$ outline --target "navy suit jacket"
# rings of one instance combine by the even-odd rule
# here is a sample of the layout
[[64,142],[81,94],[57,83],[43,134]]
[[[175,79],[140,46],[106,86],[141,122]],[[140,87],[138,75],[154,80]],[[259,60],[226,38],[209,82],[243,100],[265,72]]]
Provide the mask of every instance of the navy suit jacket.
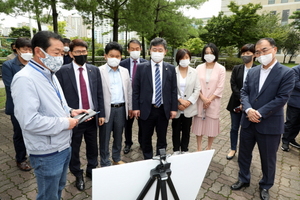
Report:
[[[133,88],[133,110],[140,110],[140,118],[143,120],[147,120],[151,111],[152,105],[152,98],[154,90],[153,87],[152,74],[151,65],[151,61],[147,61],[138,65],[135,77]],[[169,63],[163,62],[162,75],[162,88],[163,104],[166,117],[168,120],[170,117],[170,111],[178,111],[177,92],[177,80],[176,76],[175,67]]]
[[[288,67],[284,66],[277,62],[271,70],[259,93],[259,82],[260,76],[261,66],[250,69],[248,73],[243,87],[241,90],[241,97],[243,109],[244,111],[250,108],[256,109],[262,116],[260,123],[254,123],[257,131],[262,134],[282,134],[284,131],[284,113],[283,108],[289,97],[294,87],[294,71]],[[242,117],[241,124],[242,128],[247,128],[252,122],[249,121],[245,112],[244,112]]]
[[298,108],[300,108],[300,65],[298,65],[292,68],[294,70],[295,74],[295,85],[290,97],[287,104],[290,106]]
[[[73,67],[73,63],[69,63],[71,64],[63,65],[61,68],[57,73],[56,71],[56,75],[60,83],[69,107],[76,109],[80,108],[79,107],[79,97],[78,92],[75,75]],[[100,111],[98,117],[105,117],[104,104],[103,96],[102,83],[100,74],[99,69],[95,66],[88,64],[86,64],[86,65],[91,93],[92,99],[94,106],[94,110],[96,111]]]
[[14,107],[13,100],[11,96],[11,83],[15,74],[19,71],[21,70],[21,65],[22,65],[18,58],[18,56],[15,57],[15,58],[4,62],[2,66],[2,78],[5,86],[6,94],[6,100],[5,113],[8,115],[13,115],[14,113]]
[[[128,69],[130,77],[131,77],[131,73],[133,73],[131,71],[130,58],[128,58],[123,60],[122,60],[119,65],[127,69]],[[141,57],[139,61],[141,62],[138,64],[149,61],[142,58]]]

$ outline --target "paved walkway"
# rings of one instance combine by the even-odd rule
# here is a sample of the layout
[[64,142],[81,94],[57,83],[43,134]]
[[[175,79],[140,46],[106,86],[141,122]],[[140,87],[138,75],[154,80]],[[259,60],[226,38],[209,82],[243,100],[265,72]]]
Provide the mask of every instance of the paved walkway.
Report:
[[[225,91],[222,100],[221,125],[221,134],[216,137],[213,146],[215,153],[203,183],[196,198],[198,200],[205,200],[212,199],[216,200],[229,199],[242,200],[259,199],[259,190],[258,183],[261,177],[260,160],[257,147],[253,153],[253,160],[251,168],[252,176],[250,187],[237,191],[230,190],[229,186],[237,180],[238,169],[237,156],[230,161],[225,159],[230,147],[229,133],[230,127],[230,119],[229,112],[225,109],[231,92],[229,82],[231,72],[227,72]],[[32,171],[28,172],[21,172],[16,166],[14,158],[14,151],[12,137],[13,133],[10,121],[9,116],[5,115],[4,110],[0,110],[0,200],[14,200],[35,199],[37,191],[37,185]],[[278,156],[275,185],[270,190],[271,199],[282,200],[291,199],[293,200],[300,199],[300,177],[299,173],[300,161],[300,151],[292,147],[290,152],[284,152],[278,149]],[[69,172],[67,186],[62,194],[63,200],[76,199],[74,200],[92,199],[91,195],[92,189],[91,180],[86,179],[86,191],[80,192],[74,187],[75,179]],[[142,160],[142,155],[137,144],[137,136],[135,133],[134,138],[134,144],[131,152],[126,155],[122,155],[125,162],[130,162]],[[172,153],[171,130],[169,125],[167,138],[168,144],[167,153]],[[191,152],[196,151],[196,138],[192,134],[189,147]],[[85,150],[85,146],[83,141],[81,154],[82,162],[84,166],[86,165]],[[206,139],[205,137],[203,148],[206,148]],[[137,127],[135,122],[134,131],[136,134]],[[300,143],[300,136],[296,139]],[[115,182],[118,179],[112,177]]]

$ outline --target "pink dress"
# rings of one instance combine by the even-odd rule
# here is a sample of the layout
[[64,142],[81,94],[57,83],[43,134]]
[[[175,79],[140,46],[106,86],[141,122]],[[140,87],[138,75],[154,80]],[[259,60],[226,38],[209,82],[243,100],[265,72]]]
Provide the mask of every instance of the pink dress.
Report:
[[206,65],[205,63],[198,66],[196,69],[198,73],[198,77],[200,81],[201,89],[202,94],[206,97],[213,95],[218,96],[212,102],[208,108],[204,110],[203,107],[203,102],[199,97],[197,103],[198,115],[194,116],[192,126],[192,131],[194,134],[199,136],[204,135],[210,137],[216,137],[220,132],[220,123],[219,116],[220,118],[221,100],[222,94],[224,89],[225,77],[226,72],[225,67],[216,62],[209,77],[209,81],[207,83],[206,70]]

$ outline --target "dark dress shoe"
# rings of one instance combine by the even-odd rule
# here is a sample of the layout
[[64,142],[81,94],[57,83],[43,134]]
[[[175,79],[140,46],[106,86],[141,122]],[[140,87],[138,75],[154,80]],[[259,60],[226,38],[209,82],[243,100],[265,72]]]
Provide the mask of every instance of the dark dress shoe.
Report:
[[83,176],[78,176],[80,177],[76,177],[76,187],[79,191],[83,191],[85,188],[85,184],[83,178]]
[[236,152],[231,156],[226,155],[226,159],[229,160],[230,160],[235,156]]
[[282,143],[281,149],[284,151],[289,152],[289,144],[287,143]]
[[24,161],[20,163],[17,162],[17,166],[20,170],[25,171],[30,171],[32,169],[30,165],[29,165],[27,161]]
[[249,183],[245,183],[239,180],[240,181],[238,181],[231,186],[231,189],[234,190],[239,190],[244,187],[249,187]]
[[90,178],[92,181],[92,173],[90,172],[86,172],[86,177]]
[[132,145],[125,145],[124,150],[123,149],[124,154],[128,154],[130,152],[131,146]]
[[294,147],[300,149],[300,144],[295,141],[291,141],[289,144]]
[[270,198],[269,193],[267,189],[264,189],[260,188],[260,198],[263,200],[269,200]]

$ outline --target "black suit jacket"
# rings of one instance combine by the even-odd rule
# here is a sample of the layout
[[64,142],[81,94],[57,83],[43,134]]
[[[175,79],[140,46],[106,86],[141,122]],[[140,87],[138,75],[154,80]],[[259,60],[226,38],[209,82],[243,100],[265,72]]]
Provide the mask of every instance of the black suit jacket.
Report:
[[[234,111],[232,110],[241,104],[240,99],[241,99],[240,95],[240,91],[243,86],[243,82],[244,72],[245,65],[243,64],[239,65],[237,65],[233,68],[230,81],[232,93],[230,98],[226,109],[229,111]],[[255,65],[251,66],[253,67],[257,66]]]
[[[154,91],[153,86],[151,65],[151,61],[147,61],[138,65],[137,70],[135,75],[135,79],[133,87],[133,110],[140,110],[140,118],[146,121],[149,116],[151,110],[152,104],[152,96]],[[178,107],[177,98],[177,81],[176,76],[175,67],[169,63],[163,62],[162,77],[162,88],[163,104],[166,117],[168,120],[170,117],[170,111],[178,111],[177,105]]]
[[[79,98],[75,75],[73,67],[73,63],[69,63],[71,64],[63,65],[61,68],[56,74],[57,77],[61,85],[65,97],[69,107],[76,109],[80,108],[79,107]],[[105,117],[104,104],[102,87],[102,83],[100,74],[99,69],[95,66],[88,64],[86,64],[86,65],[91,93],[92,99],[94,106],[95,111],[100,111],[98,117]]]
[[[130,76],[131,78],[131,74],[132,72],[131,71],[130,58],[128,58],[123,60],[122,60],[119,65],[127,69],[128,69]],[[138,64],[145,62],[146,62],[148,61],[142,58],[141,57],[139,61],[141,62]]]

